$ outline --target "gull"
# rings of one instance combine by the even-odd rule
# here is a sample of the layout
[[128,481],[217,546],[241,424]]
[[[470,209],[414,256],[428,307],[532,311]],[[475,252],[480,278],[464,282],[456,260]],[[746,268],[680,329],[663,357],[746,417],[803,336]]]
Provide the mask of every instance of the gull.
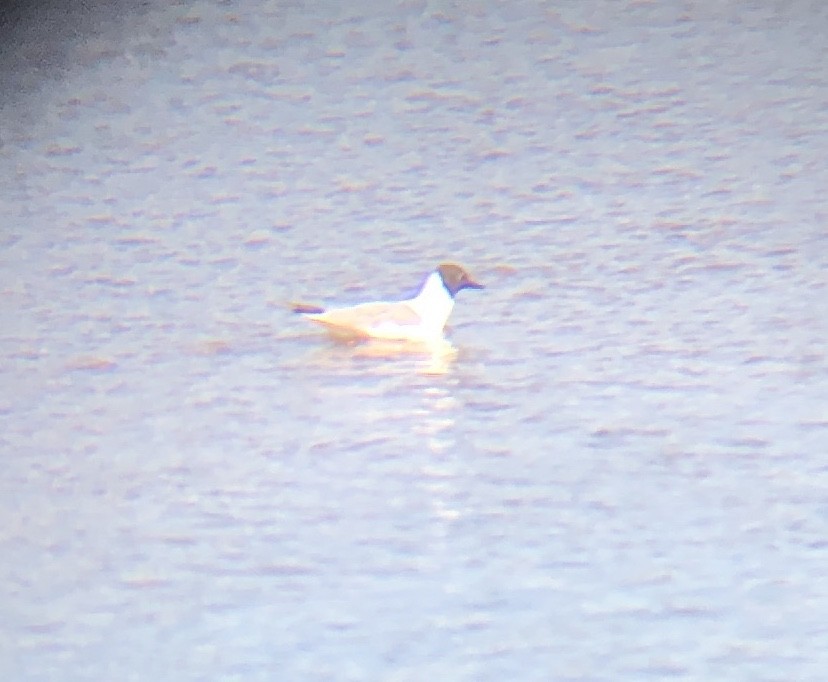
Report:
[[483,285],[473,280],[462,266],[452,263],[443,263],[429,274],[417,295],[409,299],[396,302],[369,302],[353,306],[326,309],[321,307],[299,304],[293,306],[293,311],[324,327],[334,337],[351,340],[379,339],[389,341],[402,341],[429,344],[445,343],[443,330],[454,306],[455,294],[464,289],[484,289]]

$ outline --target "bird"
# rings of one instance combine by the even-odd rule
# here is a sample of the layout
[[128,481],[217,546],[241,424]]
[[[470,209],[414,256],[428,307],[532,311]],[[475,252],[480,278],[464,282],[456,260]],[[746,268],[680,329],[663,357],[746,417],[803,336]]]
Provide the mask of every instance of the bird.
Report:
[[464,289],[484,289],[483,285],[475,281],[461,265],[446,262],[441,264],[428,275],[419,291],[414,297],[396,302],[369,302],[353,306],[326,309],[321,307],[295,303],[291,309],[313,322],[324,326],[331,335],[337,338],[356,341],[376,339],[429,344],[437,344],[445,342],[443,330],[454,306],[455,294]]

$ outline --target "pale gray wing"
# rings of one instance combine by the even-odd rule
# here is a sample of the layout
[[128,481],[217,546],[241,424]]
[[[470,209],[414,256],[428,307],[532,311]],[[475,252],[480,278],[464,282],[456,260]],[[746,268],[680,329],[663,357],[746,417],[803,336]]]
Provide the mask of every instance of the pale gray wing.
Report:
[[391,326],[418,326],[421,322],[421,318],[411,306],[404,302],[394,303],[367,303],[348,308],[333,309],[318,315],[309,316],[315,321],[328,325],[357,331],[361,330],[368,331],[374,329]]

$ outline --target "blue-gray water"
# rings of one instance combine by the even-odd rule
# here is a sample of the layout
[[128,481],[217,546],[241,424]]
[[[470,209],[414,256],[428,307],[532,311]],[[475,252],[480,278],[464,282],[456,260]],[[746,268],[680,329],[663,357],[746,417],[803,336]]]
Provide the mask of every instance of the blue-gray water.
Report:
[[[451,4],[410,1],[393,3],[143,3],[136,8],[33,11],[4,36],[0,122],[0,676],[5,680],[638,680],[823,681],[828,669],[828,45],[828,5],[819,2],[763,3],[536,2]],[[445,361],[336,345],[286,310],[290,300],[351,302],[402,294],[445,258],[461,262],[489,288],[460,294],[449,331],[459,354]]]

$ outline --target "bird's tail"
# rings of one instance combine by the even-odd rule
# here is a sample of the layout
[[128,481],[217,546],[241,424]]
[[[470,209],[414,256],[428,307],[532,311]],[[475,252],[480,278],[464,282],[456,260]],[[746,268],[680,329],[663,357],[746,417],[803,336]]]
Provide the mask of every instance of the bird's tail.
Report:
[[292,310],[294,313],[307,314],[319,314],[324,312],[324,308],[317,306],[310,305],[306,304],[292,304]]

